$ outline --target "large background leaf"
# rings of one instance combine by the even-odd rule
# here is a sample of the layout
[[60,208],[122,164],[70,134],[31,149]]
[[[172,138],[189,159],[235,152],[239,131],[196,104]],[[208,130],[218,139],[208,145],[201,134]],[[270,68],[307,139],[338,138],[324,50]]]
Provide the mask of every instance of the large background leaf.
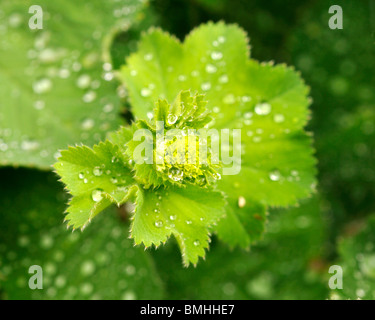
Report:
[[14,0],[1,1],[0,23],[0,164],[31,166],[46,168],[53,163],[59,149],[71,144],[82,142],[91,145],[103,139],[107,131],[116,130],[121,122],[119,115],[121,104],[116,92],[116,83],[112,81],[111,65],[103,62],[103,50],[109,50],[107,43],[111,38],[111,30],[127,29],[132,23],[142,20],[142,11],[145,2],[140,0],[78,1],[59,0],[55,1],[42,0],[38,2],[44,11],[43,30],[29,30],[28,23],[32,15],[28,13],[32,1]]
[[[6,293],[6,298],[15,299],[160,299],[162,295],[161,284],[147,252],[133,246],[133,241],[128,239],[129,226],[121,221],[120,216],[116,210],[110,210],[96,219],[83,233],[79,231],[69,232],[62,223],[66,197],[60,186],[55,181],[55,176],[51,174],[41,174],[25,170],[9,171],[0,170],[1,182],[5,179],[13,180],[1,194],[0,203],[0,285]],[[44,281],[42,290],[30,290],[28,286],[30,275],[28,270],[31,265],[40,265],[43,269]]]
[[342,279],[343,287],[340,289],[335,289],[331,290],[330,295],[331,299],[360,299],[375,300],[375,248],[374,244],[375,240],[375,218],[372,214],[367,220],[357,221],[347,225],[344,237],[340,239],[339,246],[339,258],[335,265],[339,265],[342,269]]

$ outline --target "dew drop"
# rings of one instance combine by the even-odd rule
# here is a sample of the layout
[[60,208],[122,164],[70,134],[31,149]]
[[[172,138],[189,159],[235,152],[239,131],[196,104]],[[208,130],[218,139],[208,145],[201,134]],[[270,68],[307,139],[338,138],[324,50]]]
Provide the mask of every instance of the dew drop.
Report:
[[253,115],[253,113],[251,112],[247,112],[244,114],[244,118],[246,119],[250,119]]
[[113,80],[114,76],[115,75],[111,72],[106,72],[103,77],[105,81],[109,81]]
[[227,39],[223,36],[219,36],[218,41],[220,43],[224,43],[226,40]]
[[103,64],[103,70],[106,71],[111,71],[112,69],[112,64],[107,62]]
[[274,116],[274,120],[276,123],[280,123],[284,122],[285,118],[284,115],[280,114],[275,114]]
[[40,100],[36,101],[35,100],[34,107],[36,110],[40,110],[44,109],[45,105],[45,102]]
[[171,125],[175,123],[176,123],[177,119],[178,119],[177,115],[173,114],[169,114],[167,120],[169,125]]
[[5,143],[1,142],[0,145],[0,151],[3,151],[4,152],[8,150],[8,145]]
[[238,207],[241,208],[245,207],[246,203],[246,199],[242,196],[241,195],[238,199]]
[[92,199],[96,202],[98,202],[102,200],[103,198],[103,194],[102,196],[103,190],[99,189],[96,189],[92,191]]
[[95,263],[89,260],[84,262],[83,262],[81,266],[81,273],[86,276],[92,275],[95,271]]
[[168,177],[172,180],[178,182],[176,181],[181,181],[183,178],[184,172],[181,170],[175,169],[171,169],[169,172]]
[[242,98],[242,102],[246,103],[251,101],[253,99],[249,96],[243,96]]
[[232,94],[227,94],[223,99],[223,103],[227,104],[231,104],[235,103],[236,100],[234,95]]
[[106,104],[103,108],[103,112],[107,113],[111,113],[109,112],[113,111],[114,107],[113,104]]
[[61,275],[60,275],[56,277],[55,283],[56,287],[61,288],[65,286],[66,284],[66,280],[65,276]]
[[90,76],[83,74],[85,75],[82,75],[78,78],[76,83],[79,88],[84,89],[88,88],[90,86],[91,80]]
[[99,167],[95,167],[93,170],[94,177],[95,176],[97,176],[98,177],[102,175],[103,174],[103,170]]
[[191,73],[191,76],[195,77],[199,76],[199,72],[197,70],[193,70]]
[[221,76],[220,75],[219,82],[223,84],[225,83],[228,83],[229,80],[227,75],[225,74]]
[[146,54],[144,55],[144,59],[147,61],[149,61],[153,59],[153,54],[151,53]]
[[94,289],[92,284],[90,283],[83,283],[80,288],[80,290],[82,294],[86,294],[87,295],[92,293],[93,289]]
[[143,97],[147,97],[151,95],[151,90],[147,88],[143,88],[142,90],[141,88],[141,94]]
[[137,298],[135,293],[132,291],[128,291],[124,293],[122,297],[123,300],[136,300],[136,298]]
[[215,51],[211,53],[211,58],[214,60],[218,60],[222,59],[223,55],[222,52],[216,51]]
[[49,235],[43,235],[41,239],[40,244],[43,249],[48,249],[52,247],[54,243],[54,242],[53,238]]
[[217,70],[217,69],[214,65],[210,64],[208,64],[205,69],[207,73],[210,73],[211,74],[216,72]]
[[131,276],[135,274],[136,272],[136,268],[132,265],[128,265],[125,270],[127,274]]
[[51,90],[52,86],[52,82],[51,80],[47,78],[44,78],[38,81],[33,84],[33,89],[35,93],[40,94],[45,93]]
[[18,243],[21,247],[25,247],[28,246],[28,245],[30,242],[29,238],[26,236],[22,236],[18,239]]
[[356,290],[356,294],[359,298],[363,298],[366,294],[366,292],[361,288],[359,288]]
[[65,79],[69,78],[70,74],[70,71],[68,69],[62,68],[64,69],[60,69],[59,72],[59,77],[63,79]]
[[214,179],[217,180],[221,180],[221,174],[219,173],[214,173],[213,176]]
[[82,67],[80,63],[78,62],[74,62],[72,65],[72,69],[75,73],[76,72],[80,71]]
[[14,28],[16,28],[20,26],[22,22],[22,17],[19,13],[15,13],[10,16],[8,22],[9,20],[9,25]]
[[25,151],[33,151],[38,149],[40,145],[37,141],[22,141],[21,145],[21,149]]
[[207,82],[203,83],[202,82],[201,88],[203,91],[207,91],[211,89],[211,83]]
[[155,222],[155,226],[158,228],[161,228],[163,226],[163,222],[160,220],[159,220]]
[[268,115],[271,111],[271,105],[267,103],[260,103],[255,106],[255,113],[259,115]]
[[56,273],[57,269],[55,264],[51,262],[47,262],[45,265],[45,270],[48,275],[52,275]]
[[296,170],[292,170],[291,173],[291,175],[295,177],[299,175],[299,172]]
[[97,95],[96,94],[94,91],[90,91],[86,93],[83,97],[84,98],[82,98],[85,103],[89,103],[94,101],[95,100]]
[[200,241],[199,240],[195,240],[193,243],[195,247],[196,245],[196,247],[200,245]]
[[281,175],[279,171],[278,170],[274,170],[270,172],[269,177],[271,181],[279,181],[281,177]]
[[84,130],[89,130],[93,128],[95,124],[94,120],[92,119],[86,119],[82,122],[81,127]]

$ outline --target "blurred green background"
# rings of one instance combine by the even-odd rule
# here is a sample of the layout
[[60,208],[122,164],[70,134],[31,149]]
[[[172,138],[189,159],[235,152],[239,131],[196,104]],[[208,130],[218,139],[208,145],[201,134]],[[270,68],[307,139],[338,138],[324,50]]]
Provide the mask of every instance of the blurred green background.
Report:
[[[375,65],[375,1],[303,1],[187,0],[153,0],[145,10],[144,19],[126,31],[117,34],[111,48],[115,67],[122,63],[124,54],[135,50],[140,31],[157,24],[181,39],[199,24],[212,20],[238,24],[247,31],[252,46],[251,55],[258,60],[295,65],[311,88],[312,106],[312,118],[307,129],[314,134],[319,173],[318,194],[311,199],[303,201],[300,207],[287,210],[271,210],[265,236],[247,252],[236,249],[232,250],[214,238],[205,261],[201,261],[196,268],[183,269],[177,245],[173,241],[156,251],[144,252],[142,248],[134,248],[126,236],[127,222],[114,210],[109,210],[110,222],[97,221],[83,233],[71,236],[62,224],[64,209],[67,197],[53,173],[3,167],[0,171],[0,297],[12,299],[22,298],[83,299],[278,299],[375,298],[375,268],[374,225],[372,215],[375,211]],[[41,292],[32,292],[27,287],[27,268],[32,263],[46,265],[46,289]],[[344,290],[331,290],[328,286],[328,268],[336,263],[344,268]],[[328,27],[329,7],[334,4],[341,5],[344,13],[344,29],[332,30]],[[131,119],[131,114],[126,110],[121,113],[126,120]]]

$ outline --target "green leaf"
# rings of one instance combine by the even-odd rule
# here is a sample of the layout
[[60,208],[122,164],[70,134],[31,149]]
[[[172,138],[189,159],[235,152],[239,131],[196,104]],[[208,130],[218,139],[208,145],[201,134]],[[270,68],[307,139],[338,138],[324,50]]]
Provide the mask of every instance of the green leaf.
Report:
[[244,248],[248,248],[253,243],[261,238],[265,230],[265,224],[267,217],[266,206],[253,202],[246,201],[244,197],[239,197],[239,201],[228,200],[230,206],[226,206],[226,218],[220,220],[215,228],[220,239],[224,241],[232,247],[237,246]]
[[184,270],[178,269],[179,261],[173,243],[168,243],[164,249],[156,251],[153,255],[155,259],[158,270],[167,290],[167,299],[191,299],[195,300],[230,299],[260,300],[269,299],[295,300],[304,299],[326,299],[328,290],[327,283],[324,279],[328,269],[325,265],[324,256],[325,232],[325,220],[321,214],[318,199],[313,199],[303,203],[300,208],[285,209],[272,211],[269,218],[268,231],[262,240],[253,245],[249,253],[238,248],[230,249],[214,237],[210,247],[205,263],[198,264],[197,268],[191,268]]
[[111,65],[102,61],[107,46],[102,47],[110,38],[112,29],[127,29],[130,24],[141,19],[140,13],[146,1],[134,0],[119,0],[80,2],[69,0],[42,0],[37,3],[43,10],[43,30],[31,30],[27,24],[32,16],[29,12],[29,6],[24,0],[4,0],[1,7],[0,28],[1,45],[0,50],[0,165],[31,166],[48,169],[58,155],[57,150],[71,144],[82,142],[88,145],[92,145],[105,138],[106,132],[117,129],[121,122],[119,115],[121,105],[116,93],[117,84],[112,81]]
[[84,229],[93,218],[113,202],[119,206],[136,196],[136,203],[131,235],[137,244],[143,243],[147,247],[152,245],[159,246],[161,242],[165,242],[172,233],[178,239],[183,257],[183,261],[186,266],[190,263],[196,264],[199,257],[204,257],[209,241],[209,230],[225,213],[224,207],[226,203],[222,194],[209,188],[201,188],[194,186],[184,187],[165,186],[149,188],[140,183],[138,175],[133,178],[132,163],[126,154],[128,145],[134,129],[123,127],[117,132],[110,135],[111,141],[102,142],[91,149],[85,146],[71,147],[67,150],[61,152],[61,156],[55,166],[56,171],[61,177],[67,188],[73,196],[69,204],[67,211],[68,226]]
[[182,253],[183,262],[186,267],[191,263],[195,265],[197,264],[199,257],[204,257],[210,241],[209,229],[225,214],[224,208],[225,202],[221,193],[200,188],[193,186],[189,186],[185,188],[172,187],[167,189],[158,189],[157,191],[145,190],[140,189],[137,194],[136,207],[133,220],[131,235],[134,239],[136,244],[144,244],[146,248],[152,245],[158,246],[166,241],[172,235],[176,238]]
[[242,165],[240,174],[231,176],[225,176],[219,183],[219,188],[228,193],[228,196],[234,200],[244,196],[247,201],[254,201],[271,206],[281,206],[296,205],[299,199],[308,197],[315,189],[316,161],[313,156],[313,151],[311,147],[312,140],[308,135],[302,133],[289,134],[280,136],[279,139],[266,139],[262,142],[257,142],[243,141],[243,146]]
[[[273,63],[261,63],[249,58],[249,49],[248,40],[243,30],[234,25],[228,25],[220,22],[203,25],[196,29],[181,43],[175,38],[157,29],[152,29],[141,37],[138,50],[127,58],[127,64],[123,67],[119,76],[128,89],[133,113],[139,118],[145,118],[152,110],[154,100],[166,98],[169,102],[182,90],[187,90],[203,92],[207,101],[207,107],[212,113],[214,120],[209,126],[218,129],[241,129],[241,138],[242,168],[240,174],[223,177],[217,186],[226,193],[232,206],[228,211],[227,218],[219,224],[219,236],[231,243],[247,246],[252,238],[257,239],[264,227],[264,209],[261,210],[263,218],[255,224],[250,211],[248,215],[239,213],[235,206],[241,198],[255,206],[288,206],[297,204],[299,199],[307,197],[315,190],[316,161],[313,156],[312,139],[304,130],[309,117],[308,106],[310,102],[307,96],[309,91],[297,72],[284,65],[273,66]],[[229,238],[227,234],[236,234],[239,239]]]
[[[127,239],[129,227],[119,219],[118,211],[113,208],[106,211],[105,215],[98,217],[84,233],[79,232],[67,233],[66,228],[61,222],[63,218],[61,213],[65,205],[66,195],[56,182],[53,175],[25,170],[4,170],[0,171],[1,181],[7,181],[7,187],[2,189],[0,197],[0,283],[6,299],[57,299],[163,299],[163,288],[149,255],[140,248],[135,248],[131,240]],[[43,290],[31,290],[28,285],[29,280],[32,275],[28,273],[31,265],[40,265],[43,271]]]
[[[152,111],[154,104],[159,98],[173,101],[181,90],[195,90],[205,93],[209,108],[216,106],[228,92],[227,86],[236,87],[235,81],[229,82],[230,77],[237,80],[236,74],[246,63],[247,47],[244,32],[233,24],[228,26],[223,23],[204,25],[192,32],[183,45],[177,39],[158,29],[151,29],[143,35],[139,44],[138,51],[127,58],[127,65],[123,67],[119,76],[128,88],[133,112],[135,116],[141,119],[146,117],[148,112]],[[211,71],[210,66],[217,69],[213,74]],[[228,76],[228,82],[224,82],[227,78],[222,76]],[[216,46],[212,46],[214,41]]]
[[[131,130],[134,134],[137,130],[137,138],[130,139],[126,145],[119,141],[123,138],[117,138],[124,151],[134,162],[136,180],[147,188],[163,186],[192,184],[207,187],[221,177],[216,170],[221,168],[219,161],[211,161],[214,156],[212,150],[207,150],[206,160],[201,155],[200,145],[207,143],[210,138],[200,136],[200,130],[211,121],[205,106],[204,96],[199,94],[191,95],[190,91],[181,91],[171,105],[165,100],[157,101],[150,121],[139,120],[133,125]],[[152,155],[136,151],[140,148],[144,149],[145,144],[152,149]],[[116,137],[123,135],[124,131],[120,130]],[[138,133],[143,133],[139,137]]]
[[[354,222],[348,225],[346,229],[350,235],[340,239],[339,246],[339,259],[335,264],[342,268],[343,284],[343,288],[330,290],[330,299],[356,299],[375,300],[375,251],[374,247],[375,237],[375,216],[371,215],[367,220]],[[329,276],[340,275],[335,272]]]
[[136,189],[134,180],[132,179],[131,169],[127,168],[128,160],[117,146],[108,141],[95,146],[91,149],[85,146],[70,147],[67,151],[62,151],[58,162],[54,166],[57,172],[73,197],[70,201],[66,218],[68,225],[74,228],[83,228],[100,212],[113,203],[119,206],[127,201]]

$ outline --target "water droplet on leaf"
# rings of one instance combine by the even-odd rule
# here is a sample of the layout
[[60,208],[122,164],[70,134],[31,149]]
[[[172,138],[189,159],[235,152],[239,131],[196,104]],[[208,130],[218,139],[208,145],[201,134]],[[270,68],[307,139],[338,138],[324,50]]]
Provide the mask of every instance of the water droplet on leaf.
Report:
[[161,228],[163,226],[163,222],[160,220],[159,220],[155,222],[155,226],[158,228]]
[[94,191],[93,189],[92,195],[92,199],[96,202],[98,202],[102,200],[103,198],[103,194],[102,196],[103,190],[99,189],[95,189]]
[[94,176],[97,176],[98,177],[102,175],[103,173],[102,169],[99,167],[95,167],[93,171]]
[[271,111],[271,105],[267,103],[260,103],[255,106],[255,113],[259,115],[268,115]]
[[279,171],[278,170],[274,170],[270,172],[269,177],[271,181],[279,181],[281,177],[281,175]]

